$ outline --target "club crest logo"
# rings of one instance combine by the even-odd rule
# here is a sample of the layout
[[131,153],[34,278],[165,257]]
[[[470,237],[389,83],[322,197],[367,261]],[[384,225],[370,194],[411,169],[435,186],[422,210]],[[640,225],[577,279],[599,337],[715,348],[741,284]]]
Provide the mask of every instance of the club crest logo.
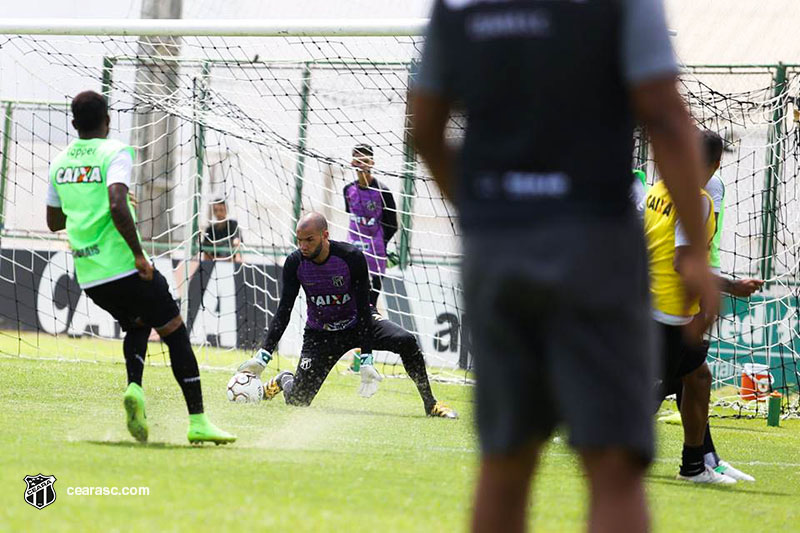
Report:
[[25,476],[24,480],[26,484],[26,489],[24,493],[24,499],[30,505],[38,509],[42,509],[51,504],[56,500],[56,494],[53,486],[56,480],[54,476],[40,474],[36,475],[31,475]]
[[333,276],[332,278],[332,282],[335,287],[342,287],[344,283],[344,279],[343,276]]
[[300,368],[304,370],[308,370],[310,367],[312,362],[310,358],[302,358],[299,364]]
[[366,203],[366,208],[371,211],[372,211],[376,210],[377,206],[376,202],[372,200],[371,200]]

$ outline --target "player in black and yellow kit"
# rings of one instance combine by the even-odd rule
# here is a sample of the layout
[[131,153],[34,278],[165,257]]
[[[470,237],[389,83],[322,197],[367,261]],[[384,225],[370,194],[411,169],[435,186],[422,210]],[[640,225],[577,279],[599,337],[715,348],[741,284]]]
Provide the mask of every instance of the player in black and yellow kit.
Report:
[[[682,277],[683,259],[688,243],[668,191],[660,180],[649,190],[644,203],[644,224],[649,256],[653,317],[661,331],[661,346],[662,364],[661,391],[663,396],[682,388],[681,414],[684,431],[684,443],[681,466],[678,479],[699,483],[735,483],[739,478],[732,474],[741,473],[729,466],[727,474],[704,463],[704,453],[711,441],[708,425],[708,407],[711,384],[711,374],[705,361],[708,347],[700,337],[714,317],[705,315],[698,300],[687,296]],[[703,186],[718,168],[722,150],[722,140],[714,132],[706,131],[701,134],[706,173]],[[721,291],[738,296],[748,296],[762,285],[759,280],[731,280],[717,276]],[[701,189],[706,230],[709,246],[716,232],[713,200],[705,190]]]

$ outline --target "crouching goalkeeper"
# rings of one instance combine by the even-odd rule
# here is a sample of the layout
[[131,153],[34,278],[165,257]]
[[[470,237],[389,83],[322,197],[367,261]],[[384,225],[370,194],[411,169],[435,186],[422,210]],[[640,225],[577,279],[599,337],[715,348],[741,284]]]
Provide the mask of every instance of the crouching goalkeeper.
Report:
[[330,240],[326,219],[319,213],[308,213],[297,223],[296,236],[299,249],[290,254],[284,263],[280,301],[275,315],[269,326],[263,346],[254,357],[241,365],[238,370],[260,375],[267,365],[290,320],[292,310],[300,288],[305,291],[307,303],[307,320],[299,363],[295,373],[284,371],[272,378],[264,387],[265,399],[271,399],[282,391],[287,404],[305,406],[310,404],[341,355],[352,348],[361,347],[361,382],[359,393],[366,398],[374,395],[382,378],[373,365],[372,349],[391,351],[399,354],[406,371],[418,390],[428,417],[457,418],[456,411],[433,398],[423,356],[415,337],[403,328],[379,316],[373,318],[369,301],[370,283],[366,260],[362,252],[352,245]]

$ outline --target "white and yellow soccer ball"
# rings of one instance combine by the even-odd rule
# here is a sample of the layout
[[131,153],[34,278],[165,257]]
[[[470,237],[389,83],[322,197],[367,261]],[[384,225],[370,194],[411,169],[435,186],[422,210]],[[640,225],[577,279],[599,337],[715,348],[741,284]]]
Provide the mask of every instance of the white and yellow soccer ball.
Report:
[[227,396],[230,401],[240,403],[259,403],[263,398],[264,393],[262,381],[255,374],[248,372],[238,372],[229,381],[227,385]]

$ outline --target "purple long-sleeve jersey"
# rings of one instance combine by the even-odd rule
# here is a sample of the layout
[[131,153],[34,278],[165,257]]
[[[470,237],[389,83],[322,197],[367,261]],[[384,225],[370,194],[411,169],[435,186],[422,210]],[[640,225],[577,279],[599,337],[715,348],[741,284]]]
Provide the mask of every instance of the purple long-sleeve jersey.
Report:
[[362,341],[361,348],[363,353],[371,353],[371,314],[369,304],[370,283],[366,260],[363,253],[353,245],[331,240],[329,257],[321,264],[304,258],[298,249],[288,256],[283,266],[281,298],[275,315],[270,323],[263,346],[269,353],[273,352],[289,323],[294,303],[301,287],[305,292],[307,304],[307,316],[306,327],[313,330],[336,331],[359,329]]
[[396,206],[391,192],[376,179],[372,179],[369,187],[363,188],[355,181],[347,185],[344,189],[344,194],[346,211],[351,214],[348,236],[348,241],[363,251],[370,271],[374,274],[384,274],[386,269],[386,245],[397,230]]

